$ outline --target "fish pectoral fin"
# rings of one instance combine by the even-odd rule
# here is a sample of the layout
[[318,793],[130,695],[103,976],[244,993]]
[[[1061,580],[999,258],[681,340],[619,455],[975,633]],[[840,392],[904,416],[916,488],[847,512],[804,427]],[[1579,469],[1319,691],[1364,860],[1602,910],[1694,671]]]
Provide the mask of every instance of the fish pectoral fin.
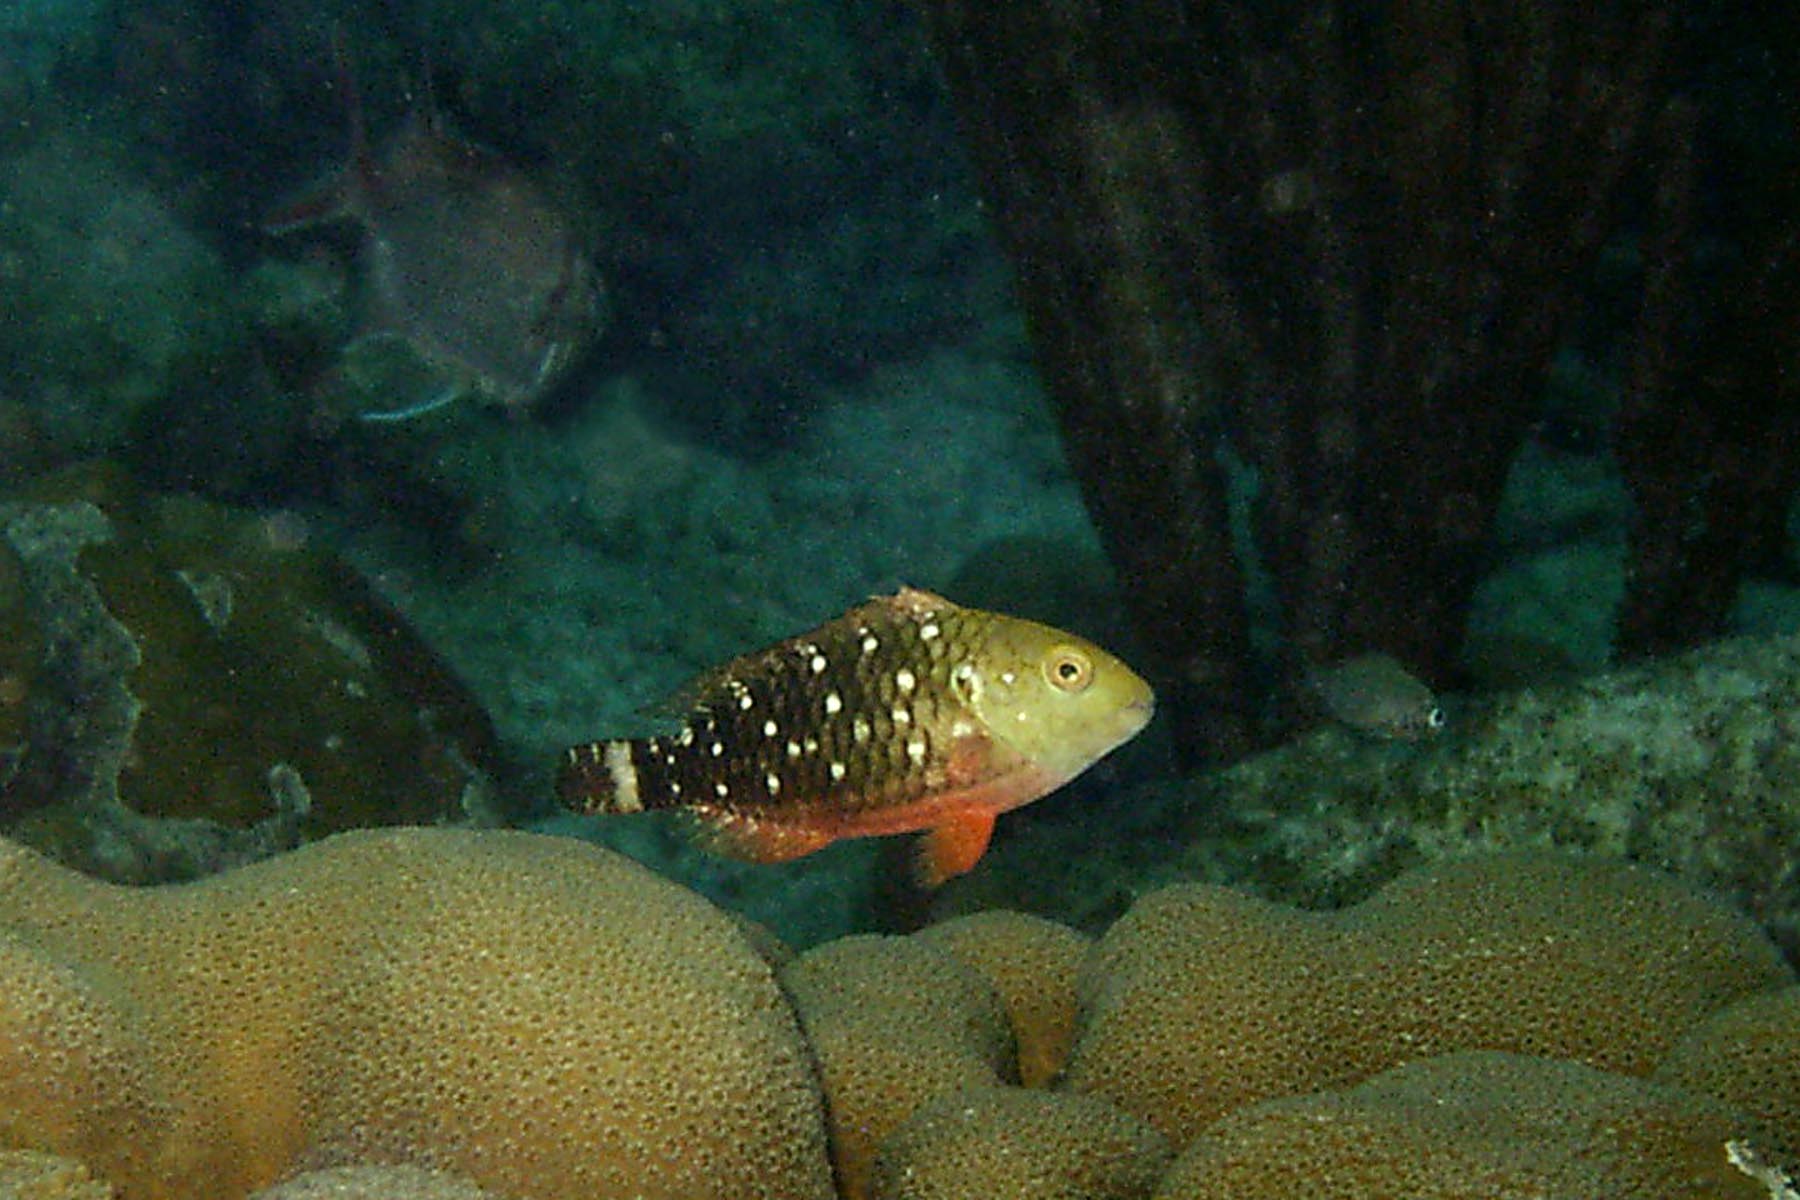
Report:
[[707,806],[695,806],[684,811],[695,824],[698,840],[710,850],[732,857],[763,863],[783,862],[802,857],[822,849],[837,839],[830,830],[796,823],[775,821]]
[[955,816],[929,829],[919,842],[915,871],[916,880],[925,888],[936,888],[952,877],[966,873],[979,861],[989,844],[996,818],[992,812],[972,811]]

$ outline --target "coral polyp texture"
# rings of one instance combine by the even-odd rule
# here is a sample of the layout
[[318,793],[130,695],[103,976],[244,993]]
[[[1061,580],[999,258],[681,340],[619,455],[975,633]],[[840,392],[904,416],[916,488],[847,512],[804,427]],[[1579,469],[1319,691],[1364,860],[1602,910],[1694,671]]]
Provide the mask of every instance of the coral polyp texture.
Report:
[[1407,1197],[1411,1200],[1492,1200],[1533,1197],[1653,1197],[1657,1200],[1770,1200],[1771,1192],[1732,1160],[1743,1121],[1719,1100],[1565,1061],[1488,1052],[1444,1055],[1396,1068],[1343,1091],[1327,1091],[1263,1102],[1234,1113],[1202,1132],[1155,1191],[1155,1200],[1283,1200],[1295,1196]]
[[1687,1031],[1734,1000],[1790,982],[1791,974],[1772,944],[1751,921],[1658,874],[1622,864],[1539,855],[1499,855],[1412,871],[1361,904],[1332,913],[1306,913],[1203,884],[1170,887],[1146,896],[1102,938],[1083,968],[1083,1022],[1062,1082],[1074,1090],[1101,1095],[1152,1122],[1180,1147],[1230,1111],[1273,1097],[1343,1087],[1410,1060],[1458,1051],[1496,1050],[1566,1059],[1625,1074],[1647,1075]]
[[129,1200],[230,1200],[310,1167],[398,1162],[447,1171],[513,1200],[622,1195],[641,1197],[830,1197],[822,1111],[806,1048],[769,967],[721,911],[616,855],[571,841],[520,834],[400,830],[349,834],[195,884],[136,890],[94,882],[8,844],[0,861],[0,1145],[47,1150],[85,1163]]
[[1129,1200],[1146,1195],[1170,1165],[1167,1141],[1144,1122],[1095,1097],[1025,1088],[993,1086],[953,1092],[920,1106],[911,1117],[883,1140],[873,1170],[872,1194],[883,1200],[967,1200],[971,1197],[1028,1200]]
[[783,968],[782,977],[817,1056],[821,1081],[829,1104],[832,1150],[843,1195],[855,1200],[871,1197],[869,1176],[879,1143],[927,1101],[962,1089],[1016,1081],[1017,1046],[1002,1001],[987,980],[947,951],[912,937],[847,937],[813,949]]
[[1019,1082],[1026,1087],[1040,1087],[1050,1082],[1061,1068],[1073,1041],[1076,1015],[1075,986],[1078,970],[1093,941],[1087,935],[1048,919],[1010,911],[998,910],[950,919],[920,931],[915,938],[943,948],[988,979],[1005,1005],[1017,1044]]
[[1184,884],[1147,895],[1097,943],[1041,919],[996,912],[903,937],[845,937],[792,958],[707,902],[612,853],[572,841],[516,833],[404,829],[345,834],[196,883],[137,889],[94,881],[0,840],[0,1198],[43,1200],[263,1200],[332,1196],[433,1200],[829,1200],[1237,1200],[1316,1195],[1342,1200],[1544,1200],[1791,1200],[1800,1132],[1800,987],[1768,939],[1746,918],[1652,871],[1596,859],[1502,854],[1408,873],[1358,907],[1306,913],[1213,887]]

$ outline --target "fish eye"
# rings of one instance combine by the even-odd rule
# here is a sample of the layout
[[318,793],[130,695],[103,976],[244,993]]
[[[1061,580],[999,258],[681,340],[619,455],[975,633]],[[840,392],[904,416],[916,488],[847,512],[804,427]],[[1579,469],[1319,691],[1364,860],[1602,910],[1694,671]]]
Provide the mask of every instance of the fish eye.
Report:
[[1043,672],[1050,685],[1064,692],[1074,694],[1085,690],[1092,682],[1095,668],[1090,657],[1074,647],[1063,646],[1055,649],[1045,657]]

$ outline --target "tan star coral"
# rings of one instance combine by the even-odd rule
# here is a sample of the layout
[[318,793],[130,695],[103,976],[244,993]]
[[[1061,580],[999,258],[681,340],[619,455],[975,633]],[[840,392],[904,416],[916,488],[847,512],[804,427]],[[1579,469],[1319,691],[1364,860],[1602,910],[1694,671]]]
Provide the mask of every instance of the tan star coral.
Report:
[[1101,939],[1083,967],[1083,1019],[1063,1082],[1077,1091],[1098,1093],[1159,1127],[1179,1148],[1220,1115],[1267,1098],[1346,1086],[1408,1060],[1460,1050],[1500,1050],[1568,1059],[1627,1074],[1647,1075],[1687,1030],[1735,999],[1787,983],[1793,978],[1770,941],[1748,919],[1652,872],[1606,861],[1511,853],[1410,872],[1361,905],[1333,913],[1306,913],[1209,886],[1176,886],[1146,896]]
[[1009,1083],[1016,1073],[1017,1052],[1005,1008],[988,980],[946,950],[916,938],[861,936],[841,939],[810,950],[785,967],[781,974],[816,1055],[830,1113],[831,1145],[843,1196],[853,1200],[869,1198],[874,1157],[881,1140],[908,1119],[920,1105],[960,1089]]
[[832,1195],[819,1098],[805,1045],[767,965],[717,909],[616,855],[571,841],[519,834],[397,830],[342,835],[280,858],[190,885],[135,890],[87,881],[11,844],[0,846],[0,1141],[83,1161],[129,1200],[237,1198],[301,1169],[342,1163],[401,1162],[450,1171],[515,1200],[603,1196],[819,1199]]
[[1080,964],[1092,944],[1092,938],[1058,922],[1023,913],[998,910],[950,919],[919,931],[914,939],[941,946],[989,980],[1006,1007],[1018,1046],[1019,1083],[1028,1088],[1047,1085],[1062,1067],[1073,1040],[1077,1005],[1075,987]]
[[1403,1196],[1413,1200],[1541,1200],[1545,1197],[1606,1197],[1610,1200],[1769,1200],[1770,1192],[1735,1165],[1728,1148],[1744,1135],[1746,1122],[1723,1103],[1657,1082],[1595,1070],[1572,1062],[1499,1053],[1466,1053],[1421,1060],[1371,1078],[1354,1088],[1270,1100],[1232,1113],[1198,1136],[1155,1192],[1155,1200],[1285,1200],[1298,1194],[1376,1200]]

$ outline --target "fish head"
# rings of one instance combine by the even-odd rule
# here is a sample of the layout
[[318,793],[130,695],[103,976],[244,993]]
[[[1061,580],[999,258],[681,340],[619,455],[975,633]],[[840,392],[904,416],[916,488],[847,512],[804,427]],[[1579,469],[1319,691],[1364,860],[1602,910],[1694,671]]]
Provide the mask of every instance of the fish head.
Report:
[[958,669],[955,678],[962,701],[995,741],[1017,753],[1058,783],[1074,777],[1107,753],[1137,735],[1154,711],[1154,693],[1148,684],[1119,658],[1085,639],[1045,625],[1010,617],[996,617],[970,657]]

